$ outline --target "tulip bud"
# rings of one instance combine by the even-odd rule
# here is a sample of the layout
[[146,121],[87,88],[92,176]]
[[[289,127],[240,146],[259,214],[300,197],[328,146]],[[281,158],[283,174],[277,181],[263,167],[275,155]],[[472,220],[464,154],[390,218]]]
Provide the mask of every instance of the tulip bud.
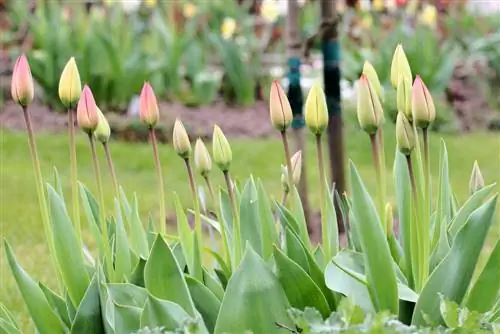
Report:
[[397,88],[399,81],[399,76],[403,76],[407,78],[411,81],[412,77],[411,69],[409,64],[405,53],[401,44],[398,44],[395,50],[392,61],[391,66],[391,83],[395,89]]
[[325,95],[319,84],[315,83],[310,90],[307,97],[305,104],[305,122],[312,132],[317,135],[321,135],[327,126],[329,117],[328,112]]
[[470,179],[469,186],[469,190],[471,195],[484,187],[484,180],[482,174],[478,165],[477,161],[475,161],[473,167],[473,168]]
[[68,108],[73,108],[80,98],[80,94],[82,90],[79,72],[75,60],[72,56],[65,66],[62,72],[59,83],[59,97],[64,106]]
[[214,127],[212,142],[213,146],[213,159],[220,169],[224,172],[228,171],[230,164],[232,160],[232,153],[231,148],[227,139],[224,135],[221,129],[216,125]]
[[370,82],[365,74],[362,74],[359,82],[358,89],[357,112],[358,120],[360,125],[363,130],[370,134],[375,133],[383,120],[383,111],[381,103]]
[[[294,185],[298,185],[300,181],[302,169],[302,150],[298,150],[291,158],[292,174],[292,178]],[[282,170],[281,181],[286,192],[290,189],[288,180],[288,174],[286,166],[282,166]]]
[[410,155],[415,145],[415,139],[412,126],[411,125],[406,117],[402,112],[398,112],[396,123],[396,136],[398,148],[400,152],[407,156]]
[[201,139],[197,139],[194,150],[194,158],[195,166],[200,173],[201,175],[205,176],[210,172],[212,167],[212,163],[210,155],[204,143]]
[[21,106],[25,107],[34,100],[34,85],[30,68],[29,64],[25,55],[21,54],[16,61],[14,65],[11,84],[11,89],[12,99]]
[[98,119],[99,121],[97,126],[95,130],[94,131],[94,135],[98,141],[99,141],[104,144],[105,143],[109,140],[111,134],[111,130],[108,122],[101,110],[97,108]]
[[384,100],[384,92],[380,82],[377,74],[374,68],[370,62],[366,61],[365,62],[363,68],[363,72],[362,72],[367,78],[370,82],[381,102],[382,101]]
[[271,122],[276,129],[280,131],[284,131],[288,128],[292,121],[293,116],[290,104],[288,99],[284,91],[277,81],[274,81],[271,87],[270,94],[270,116]]
[[151,128],[155,126],[158,122],[159,118],[159,111],[156,97],[154,92],[149,82],[145,82],[142,89],[140,96],[140,106],[139,115],[142,122],[146,124]]
[[393,232],[394,219],[393,216],[393,209],[391,203],[387,203],[385,209],[385,218],[387,229],[387,234],[388,236],[392,234]]
[[436,114],[434,103],[431,95],[429,91],[426,86],[417,74],[415,81],[413,85],[412,94],[412,106],[413,120],[417,126],[425,129],[435,120]]
[[191,146],[190,142],[189,137],[182,123],[179,119],[176,119],[173,130],[173,145],[174,149],[177,153],[177,154],[183,158],[187,158],[191,151]]
[[408,120],[411,122],[413,118],[412,115],[411,101],[412,91],[411,81],[406,76],[400,76],[398,85],[397,90],[397,107],[398,111],[404,113]]
[[78,103],[77,110],[77,119],[78,125],[84,132],[89,133],[93,132],[96,128],[98,124],[99,120],[99,116],[97,110],[98,108],[95,101],[92,93],[89,87],[85,85]]

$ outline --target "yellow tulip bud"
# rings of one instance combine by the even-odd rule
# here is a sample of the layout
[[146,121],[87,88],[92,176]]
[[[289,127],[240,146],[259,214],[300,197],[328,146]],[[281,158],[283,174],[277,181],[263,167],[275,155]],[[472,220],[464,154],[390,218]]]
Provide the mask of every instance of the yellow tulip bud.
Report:
[[384,100],[384,92],[382,87],[375,69],[374,68],[370,62],[366,61],[365,62],[363,67],[363,71],[362,73],[366,75],[367,78],[370,82],[381,102],[385,101]]
[[64,106],[68,108],[74,108],[79,99],[82,90],[80,77],[79,73],[74,57],[71,57],[65,66],[62,72],[59,83],[59,97]]
[[413,85],[412,94],[412,108],[413,120],[417,126],[422,128],[426,128],[435,120],[436,114],[434,103],[431,95],[429,91],[426,86],[417,74],[415,81]]
[[399,81],[399,77],[402,76],[407,77],[411,82],[412,78],[412,75],[410,66],[408,60],[401,44],[398,45],[395,50],[392,61],[391,66],[391,83],[395,89],[397,88]]
[[25,55],[23,53],[15,62],[12,75],[11,88],[12,99],[20,105],[25,107],[34,100],[34,85],[30,68],[28,61]]
[[484,180],[482,174],[478,165],[477,161],[475,161],[473,167],[473,168],[470,179],[469,186],[469,190],[471,195],[484,187]]
[[305,122],[312,132],[317,135],[321,135],[327,126],[329,117],[328,112],[325,95],[320,85],[316,82],[312,87],[309,92],[305,104]]
[[99,122],[97,109],[98,109],[92,93],[89,87],[85,85],[78,103],[77,108],[77,119],[78,125],[84,132],[89,133],[93,132],[96,128]]
[[187,158],[191,151],[191,146],[190,142],[189,137],[185,128],[180,120],[176,119],[173,130],[173,145],[174,149],[177,153],[177,154],[183,158]]
[[154,92],[149,82],[145,82],[141,91],[140,98],[139,97],[140,102],[139,115],[141,121],[150,127],[154,127],[158,123],[159,117],[159,112],[157,100]]
[[387,203],[385,209],[385,217],[387,229],[387,234],[388,236],[392,234],[393,232],[394,219],[393,216],[393,209],[391,203]]
[[276,129],[280,131],[284,131],[288,128],[292,121],[293,116],[290,104],[288,99],[284,91],[277,81],[274,81],[271,87],[269,103],[270,115],[271,122]]
[[105,143],[109,140],[111,133],[110,125],[102,112],[99,108],[97,108],[97,112],[99,121],[97,126],[94,132],[94,135],[97,140],[104,144]]
[[412,93],[412,87],[410,79],[404,76],[400,76],[398,85],[397,90],[397,107],[398,111],[403,113],[411,123],[413,118],[412,115],[411,99]]
[[411,125],[406,117],[402,112],[398,112],[396,123],[396,137],[398,148],[400,152],[407,156],[410,155],[415,145],[415,139],[413,129]]
[[383,119],[383,111],[382,106],[377,94],[375,92],[373,87],[365,74],[362,74],[359,83],[358,88],[357,111],[358,120],[360,125],[363,130],[370,134],[374,134],[382,123]]
[[210,172],[212,167],[212,163],[210,155],[204,143],[201,139],[197,139],[194,150],[194,158],[195,166],[200,173],[201,175],[205,176]]
[[228,171],[232,160],[232,153],[230,145],[227,139],[224,135],[221,129],[216,125],[214,127],[213,136],[212,140],[213,148],[212,152],[214,161],[223,172]]

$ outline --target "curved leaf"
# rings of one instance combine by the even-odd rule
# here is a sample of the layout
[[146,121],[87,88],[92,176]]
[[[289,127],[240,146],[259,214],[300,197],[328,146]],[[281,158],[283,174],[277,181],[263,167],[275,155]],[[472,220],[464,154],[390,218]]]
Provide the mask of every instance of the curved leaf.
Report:
[[220,308],[221,303],[213,293],[205,286],[200,282],[193,277],[186,275],[185,278],[196,308],[198,312],[200,312],[206,326],[210,333],[213,333],[217,319]]
[[239,213],[240,211],[240,226],[242,243],[250,242],[254,250],[260,255],[262,254],[262,246],[261,223],[259,207],[259,200],[256,186],[253,177],[250,177],[245,186],[241,197]]
[[97,276],[94,276],[77,310],[71,329],[71,333],[105,333],[102,321],[98,282],[97,280]]
[[140,318],[140,327],[143,328],[147,326],[151,328],[158,327],[163,327],[167,330],[175,330],[185,321],[191,317],[177,304],[166,300],[159,299],[148,293],[148,297]]
[[270,202],[266,191],[261,181],[258,179],[257,184],[260,218],[261,222],[262,246],[262,252],[263,258],[268,259],[272,254],[273,248],[273,244],[277,242],[278,238],[276,225],[274,217],[272,211]]
[[141,328],[140,324],[141,308],[131,306],[127,306],[118,304],[113,304],[113,308],[114,316],[113,315],[114,323],[114,333],[135,333]]

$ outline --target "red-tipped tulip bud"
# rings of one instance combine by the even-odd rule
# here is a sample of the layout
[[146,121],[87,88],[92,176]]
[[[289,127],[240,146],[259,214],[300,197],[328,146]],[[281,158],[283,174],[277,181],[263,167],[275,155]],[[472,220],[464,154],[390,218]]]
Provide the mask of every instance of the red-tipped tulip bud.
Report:
[[98,141],[104,144],[105,143],[109,140],[111,133],[110,125],[102,112],[98,107],[97,109],[99,122],[95,130],[94,131],[94,135]]
[[34,85],[30,68],[29,64],[25,55],[22,53],[16,61],[14,65],[11,84],[11,92],[13,100],[20,105],[25,107],[33,101],[34,95]]
[[403,112],[409,121],[412,122],[413,119],[412,114],[411,99],[412,101],[412,91],[411,80],[404,76],[399,76],[399,82],[397,88],[397,108],[399,112]]
[[206,176],[210,172],[212,168],[212,163],[210,155],[204,143],[201,139],[197,139],[194,150],[194,158],[195,166],[202,176]]
[[216,125],[214,127],[212,142],[213,148],[212,152],[214,161],[217,166],[224,172],[228,171],[232,160],[232,153],[230,145],[223,133],[221,129]]
[[399,76],[403,76],[407,78],[411,81],[412,79],[412,75],[410,66],[408,60],[401,44],[396,47],[393,57],[391,65],[391,83],[395,89],[397,88],[399,81]]
[[427,128],[435,120],[436,114],[434,103],[431,95],[429,91],[424,83],[418,74],[413,85],[412,94],[412,107],[413,121],[416,122],[416,125],[421,128]]
[[415,138],[413,128],[406,117],[402,112],[398,112],[396,123],[396,135],[397,145],[400,152],[406,156],[410,155],[415,145]]
[[62,72],[59,83],[59,90],[58,90],[60,99],[64,106],[68,108],[72,108],[76,105],[79,100],[81,91],[82,91],[80,77],[78,69],[74,58],[72,56],[65,66]]
[[173,145],[174,149],[179,156],[183,158],[188,158],[191,151],[191,144],[186,130],[182,123],[179,119],[176,119],[174,126],[173,133]]
[[329,118],[325,95],[320,85],[316,82],[312,87],[309,92],[305,104],[305,122],[311,131],[316,135],[321,135],[327,126],[328,124]]
[[271,122],[276,129],[280,131],[284,131],[288,128],[292,121],[293,116],[290,104],[288,99],[284,91],[277,81],[274,81],[271,87],[270,94],[270,116]]
[[149,82],[145,82],[142,89],[140,96],[140,108],[139,113],[141,121],[150,127],[154,127],[158,123],[159,117],[159,112],[157,100],[154,92]]
[[77,119],[78,125],[84,132],[89,133],[93,132],[96,128],[99,122],[98,108],[95,101],[92,93],[89,87],[85,85],[81,94],[80,99],[78,103],[77,110]]
[[370,134],[375,133],[383,120],[383,111],[382,106],[377,94],[375,92],[373,87],[365,74],[362,74],[359,82],[358,89],[357,112],[358,120],[360,125],[363,130]]
[[469,190],[471,195],[484,187],[484,180],[482,174],[478,165],[477,161],[475,161],[473,167],[472,173],[471,174],[469,186]]
[[376,93],[381,101],[384,101],[384,92],[382,87],[375,69],[374,68],[370,62],[366,61],[365,62],[363,68],[363,73],[367,78],[370,82]]

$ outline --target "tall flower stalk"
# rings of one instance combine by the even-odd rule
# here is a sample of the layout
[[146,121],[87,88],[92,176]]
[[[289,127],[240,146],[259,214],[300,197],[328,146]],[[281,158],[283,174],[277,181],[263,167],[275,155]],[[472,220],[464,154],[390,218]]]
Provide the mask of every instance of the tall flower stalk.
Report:
[[95,138],[102,144],[105,155],[107,162],[108,167],[112,180],[115,196],[118,200],[119,196],[119,188],[117,179],[114,165],[109,145],[109,139],[111,134],[111,130],[109,124],[107,120],[99,108],[97,108],[98,116],[98,123],[97,127],[94,132]]

